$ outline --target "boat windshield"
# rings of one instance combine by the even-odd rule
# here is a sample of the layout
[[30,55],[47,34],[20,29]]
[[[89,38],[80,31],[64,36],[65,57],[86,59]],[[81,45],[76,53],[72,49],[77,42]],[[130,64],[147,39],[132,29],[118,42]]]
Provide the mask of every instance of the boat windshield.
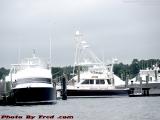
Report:
[[29,68],[41,68],[50,69],[50,67],[49,62],[48,64],[45,60],[41,60],[41,59],[37,57],[32,57],[34,58],[26,58],[22,60],[20,64],[12,64],[12,67],[10,73],[15,74],[19,71],[22,70]]

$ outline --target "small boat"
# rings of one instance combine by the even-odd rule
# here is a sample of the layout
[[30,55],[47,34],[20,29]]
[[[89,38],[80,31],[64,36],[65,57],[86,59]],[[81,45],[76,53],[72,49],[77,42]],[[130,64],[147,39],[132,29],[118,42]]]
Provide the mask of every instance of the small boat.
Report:
[[154,64],[152,68],[140,69],[142,70],[140,70],[138,75],[134,78],[129,81],[129,84],[131,84],[131,80],[133,84],[139,84],[141,79],[142,83],[143,84],[147,84],[145,83],[150,84],[160,84],[160,68],[156,63],[155,66]]
[[52,80],[51,67],[51,66],[43,61],[38,57],[35,56],[35,52],[31,58],[29,58],[23,59],[21,63],[19,64],[13,64],[9,74],[8,79],[10,79],[11,83],[11,92],[12,102],[14,102],[16,104],[48,104],[56,103],[56,85],[54,81]]
[[75,76],[70,80],[69,81],[67,87],[67,96],[104,96],[123,95],[128,95],[128,93],[129,89],[127,88],[120,89],[116,88],[117,81],[119,83],[125,84],[125,82],[119,79],[115,79],[118,77],[114,75],[113,70],[113,64],[107,65],[106,65],[96,56],[95,55],[89,48],[89,46],[86,41],[82,40],[82,35],[78,30],[75,35],[76,46],[75,61],[75,66],[74,73],[76,71],[76,72]]

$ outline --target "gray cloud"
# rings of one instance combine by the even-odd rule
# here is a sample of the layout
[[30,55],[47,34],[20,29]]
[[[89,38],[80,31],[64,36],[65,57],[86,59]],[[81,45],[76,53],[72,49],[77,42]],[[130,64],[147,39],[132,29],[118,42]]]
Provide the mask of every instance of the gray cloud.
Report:
[[0,41],[1,49],[0,54],[1,58],[0,62],[0,66],[8,66],[12,63],[17,63],[17,54],[18,48],[21,48],[21,57],[27,57],[31,55],[32,49],[36,49],[40,57],[49,57],[49,34],[51,34],[53,43],[52,45],[53,49],[52,53],[53,57],[53,65],[57,66],[60,65],[68,65],[74,63],[74,34],[77,29],[84,33],[84,38],[87,40],[98,57],[102,58],[103,53],[106,61],[116,56],[119,59],[123,62],[129,62],[134,58],[144,59],[155,58],[160,58],[159,50],[160,38],[160,5],[154,4],[152,3],[142,4],[142,2],[127,2],[124,0],[55,0],[0,0]]

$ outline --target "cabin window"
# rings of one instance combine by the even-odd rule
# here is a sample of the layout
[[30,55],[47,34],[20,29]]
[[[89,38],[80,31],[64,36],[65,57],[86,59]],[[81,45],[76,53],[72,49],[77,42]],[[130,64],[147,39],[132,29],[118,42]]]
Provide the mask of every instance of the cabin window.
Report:
[[90,84],[94,84],[94,80],[90,80]]
[[105,84],[105,81],[104,80],[100,80],[100,84]]
[[110,84],[111,84],[111,80],[109,79],[107,79],[107,83]]
[[96,84],[99,84],[99,80],[96,80]]
[[98,80],[97,78],[96,83],[97,84],[105,84],[105,81],[103,80]]
[[83,84],[94,84],[94,80],[86,80],[81,83]]
[[89,84],[89,80],[86,80],[81,83],[83,84]]

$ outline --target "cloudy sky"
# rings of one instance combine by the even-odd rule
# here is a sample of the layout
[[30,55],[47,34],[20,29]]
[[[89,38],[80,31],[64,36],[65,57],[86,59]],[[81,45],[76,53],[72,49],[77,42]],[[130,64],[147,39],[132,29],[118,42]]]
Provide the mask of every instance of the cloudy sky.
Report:
[[52,41],[52,47],[53,65],[56,66],[72,65],[74,62],[74,46],[75,48],[74,35],[76,30],[80,30],[83,34],[85,40],[89,43],[96,55],[101,59],[104,55],[105,61],[110,60],[116,56],[120,61],[126,63],[130,62],[133,58],[143,59],[156,58],[160,58],[160,11],[160,0],[0,0],[0,67],[9,67],[9,65],[13,63],[17,63],[18,57],[18,48],[21,52],[20,58],[30,57],[32,53],[32,49],[36,49],[37,55],[46,59],[49,55],[49,34],[51,35]]

